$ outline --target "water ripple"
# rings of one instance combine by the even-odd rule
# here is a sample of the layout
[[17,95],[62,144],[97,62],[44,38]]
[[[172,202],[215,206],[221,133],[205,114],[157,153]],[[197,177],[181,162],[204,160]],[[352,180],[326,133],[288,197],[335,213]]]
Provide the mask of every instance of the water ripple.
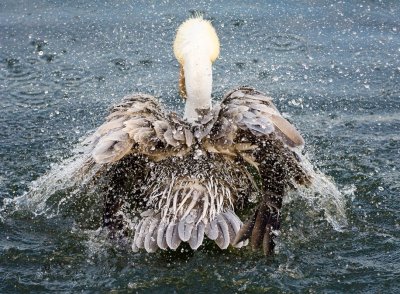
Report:
[[291,34],[275,34],[277,35],[272,35],[267,37],[266,42],[267,40],[267,49],[274,51],[305,51],[306,49],[306,43],[304,39],[299,36]]
[[63,87],[72,88],[76,88],[80,86],[88,80],[89,76],[89,72],[81,68],[61,68],[63,69],[56,70],[51,73],[52,78],[54,83],[59,85]]
[[39,106],[37,105],[45,104],[47,100],[52,99],[48,95],[52,90],[51,86],[38,82],[34,83],[30,82],[24,82],[22,83],[18,83],[12,84],[9,88],[9,92],[12,97],[16,98],[15,103],[18,105],[26,107],[26,106],[33,105]]
[[2,70],[0,70],[0,80],[4,80],[6,79],[12,81],[29,81],[38,79],[40,77],[40,73],[31,63],[24,61],[19,60],[21,59],[15,58],[6,58],[2,60],[1,65]]

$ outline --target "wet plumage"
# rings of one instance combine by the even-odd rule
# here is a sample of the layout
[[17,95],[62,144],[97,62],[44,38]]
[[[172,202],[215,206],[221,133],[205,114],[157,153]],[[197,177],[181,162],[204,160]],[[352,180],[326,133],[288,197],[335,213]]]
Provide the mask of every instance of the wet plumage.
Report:
[[104,221],[104,226],[109,228],[112,238],[123,235],[130,238],[133,250],[143,248],[150,253],[160,249],[175,249],[183,242],[187,242],[195,250],[203,243],[204,237],[214,240],[220,248],[224,249],[231,245],[241,248],[249,238],[253,248],[263,247],[266,254],[272,250],[274,233],[279,229],[282,199],[287,189],[308,183],[309,177],[302,168],[297,154],[303,146],[303,140],[294,127],[277,111],[270,98],[251,88],[241,88],[227,93],[222,102],[209,111],[203,111],[196,123],[188,123],[173,113],[167,113],[153,96],[138,94],[125,97],[121,103],[113,107],[106,121],[86,142],[92,146],[92,164],[103,166],[97,176],[98,181],[106,182]]

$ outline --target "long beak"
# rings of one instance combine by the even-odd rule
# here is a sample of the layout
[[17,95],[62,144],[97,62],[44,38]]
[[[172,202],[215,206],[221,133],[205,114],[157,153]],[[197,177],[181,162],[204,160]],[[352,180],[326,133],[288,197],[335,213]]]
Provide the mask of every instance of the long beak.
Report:
[[183,100],[187,99],[187,96],[185,82],[184,70],[182,65],[180,65],[180,69],[179,86],[179,93]]

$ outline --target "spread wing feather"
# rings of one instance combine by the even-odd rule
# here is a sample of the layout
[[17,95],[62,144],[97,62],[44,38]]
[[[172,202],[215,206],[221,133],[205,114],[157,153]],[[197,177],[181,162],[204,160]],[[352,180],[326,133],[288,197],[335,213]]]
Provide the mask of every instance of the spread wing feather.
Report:
[[[273,104],[272,99],[257,91],[246,87],[242,87],[227,94],[221,103],[221,109],[218,118],[211,131],[210,138],[208,144],[213,147],[207,149],[212,152],[236,154],[257,170],[261,183],[260,190],[262,197],[258,201],[258,206],[255,212],[241,229],[237,229],[236,237],[232,244],[238,244],[250,238],[253,249],[263,247],[267,255],[272,249],[274,244],[272,232],[279,229],[279,214],[282,204],[282,199],[288,187],[293,187],[298,184],[307,185],[311,178],[302,167],[298,153],[304,147],[304,140],[293,125],[282,116]],[[222,246],[226,245],[221,242]]]
[[[148,183],[160,188],[154,188],[143,205],[158,211],[147,215],[142,215],[133,229],[132,251],[142,248],[149,252],[169,248],[174,250],[183,242],[188,242],[191,248],[196,249],[201,245],[205,236],[212,240],[221,248],[227,248],[230,244],[239,247],[244,246],[249,238],[253,247],[263,246],[264,250],[270,250],[273,246],[271,231],[279,229],[279,211],[281,207],[284,188],[294,180],[299,183],[306,182],[307,176],[303,171],[294,150],[302,148],[304,143],[300,134],[276,109],[271,99],[260,93],[249,88],[241,88],[226,95],[222,103],[211,112],[205,114],[197,126],[190,126],[173,114],[166,115],[157,100],[152,96],[140,94],[128,96],[119,104],[113,107],[106,121],[89,139],[92,149],[92,158],[98,164],[111,165],[106,170],[112,184],[105,198],[104,225],[115,231],[124,226],[119,213],[123,208],[124,200],[120,197],[130,191],[141,202],[143,194],[140,186],[144,180],[146,157],[153,161],[159,161],[172,156],[183,155],[189,152],[195,141],[200,142],[205,151],[212,153],[220,153],[225,159],[239,158],[256,168],[262,181],[260,206],[250,221],[244,227],[234,211],[229,211],[230,204],[223,202],[230,198],[229,189],[225,189],[216,182],[208,184],[200,185],[191,178],[182,177],[176,180],[172,177],[168,168],[160,170],[169,173],[162,179],[169,179],[169,183],[155,182]],[[138,186],[134,192],[128,183],[134,181]]]
[[106,120],[88,140],[93,147],[92,156],[96,163],[103,164],[116,162],[130,153],[146,155],[155,160],[160,160],[172,155],[178,154],[183,155],[193,143],[193,135],[189,126],[182,121],[173,114],[166,115],[159,103],[157,99],[149,95],[143,94],[134,94],[125,97],[121,103],[113,107],[109,115]]
[[302,148],[304,144],[303,138],[293,125],[288,122],[278,111],[270,98],[259,92],[250,88],[243,87],[228,93],[222,102],[218,120],[212,130],[214,138],[221,144],[228,145],[236,143],[234,139],[238,137],[242,139],[243,132],[239,132],[238,130],[244,131],[244,133],[248,132],[257,137],[267,136],[272,134],[283,143],[289,147],[295,147]]

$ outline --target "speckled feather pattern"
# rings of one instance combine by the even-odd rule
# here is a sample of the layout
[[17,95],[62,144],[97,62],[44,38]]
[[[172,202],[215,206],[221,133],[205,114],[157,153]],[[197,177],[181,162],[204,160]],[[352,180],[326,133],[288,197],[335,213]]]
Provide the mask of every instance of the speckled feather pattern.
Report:
[[[220,104],[215,106],[212,111],[202,113],[196,124],[188,124],[173,113],[166,114],[156,99],[152,96],[140,94],[128,96],[119,104],[113,107],[106,121],[86,142],[93,147],[92,156],[97,165],[107,166],[97,177],[109,177],[110,173],[123,170],[123,174],[107,184],[111,186],[119,184],[118,188],[110,189],[106,198],[107,220],[105,224],[109,229],[125,231],[131,237],[133,250],[144,248],[148,253],[161,249],[177,249],[182,242],[188,242],[192,249],[199,249],[205,237],[215,241],[220,248],[224,249],[231,245],[242,248],[250,240],[254,248],[264,247],[264,251],[270,251],[273,230],[279,229],[279,214],[285,190],[300,184],[307,184],[310,179],[303,169],[296,154],[303,146],[303,139],[294,127],[280,115],[270,98],[250,88],[241,88],[228,93]],[[251,201],[259,207],[244,227],[240,218]],[[261,177],[261,184],[256,182],[255,177]]]

